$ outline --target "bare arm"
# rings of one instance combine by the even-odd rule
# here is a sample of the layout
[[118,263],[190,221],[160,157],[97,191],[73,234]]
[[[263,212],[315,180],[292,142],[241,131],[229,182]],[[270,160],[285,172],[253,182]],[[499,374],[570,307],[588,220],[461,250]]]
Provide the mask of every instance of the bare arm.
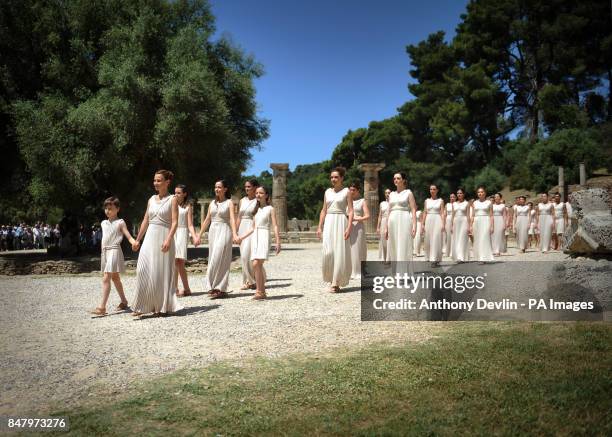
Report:
[[275,249],[275,253],[277,254],[281,251],[281,246],[279,234],[276,218],[274,209],[272,206],[271,210],[272,226],[274,231],[276,248]]
[[170,247],[174,237],[174,235],[178,226],[178,203],[177,198],[173,196],[171,200],[172,218],[170,230],[167,236],[162,245],[161,249],[164,253],[168,251]]
[[240,208],[243,200],[242,198],[239,202],[239,210],[238,217],[236,219],[236,229],[239,229],[241,221]]
[[366,201],[364,199],[363,205],[364,213],[365,214],[361,217],[354,220],[361,222],[366,222],[370,217],[370,211]]
[[408,198],[411,210],[412,218],[412,225],[411,234],[414,239],[416,232],[417,223],[416,218],[416,202],[413,194],[410,191]]
[[386,228],[385,239],[388,240],[388,238],[389,232],[388,234],[389,226],[389,220],[391,213],[391,206],[389,201],[388,207],[388,211],[386,219]]
[[472,203],[469,203],[468,209],[469,225],[469,231],[470,235],[472,233],[474,218],[475,211],[474,210]]
[[253,225],[246,233],[241,236],[238,236],[238,244],[239,244],[245,239],[255,232],[256,226],[254,219],[253,221]]
[[132,236],[128,230],[126,225],[125,222],[123,222],[120,228],[122,233],[128,240],[131,245],[135,245],[133,244],[137,242],[136,241]]
[[348,223],[347,228],[344,234],[344,238],[345,240],[349,238],[351,230],[352,230],[352,223],[354,218],[354,214],[353,203],[352,193],[349,191],[347,195],[348,211]]
[[211,214],[212,202],[209,206],[205,220],[201,223],[199,234],[200,239],[202,235],[206,230],[210,224],[211,220]]
[[494,231],[494,223],[493,208],[493,204],[490,204],[489,209],[490,227],[490,233],[492,234]]
[[135,252],[139,249],[142,239],[148,228],[149,221],[148,218],[148,213],[149,203],[148,201],[147,206],[143,219],[142,223],[141,223],[137,237],[135,243],[132,244],[132,248]]
[[320,213],[320,217],[319,224],[317,230],[317,235],[320,240],[322,238],[321,237],[323,226],[327,212],[326,195],[324,194],[323,204],[322,209]]
[[189,231],[192,239],[193,244],[197,246],[199,243],[198,238],[198,234],[196,234],[193,222],[193,210],[192,206],[189,206],[187,214],[188,228]]
[[378,214],[376,230],[377,234],[380,234],[380,227],[382,220],[382,216],[383,212],[382,209],[379,204],[379,214]]
[[441,211],[440,211],[442,222],[442,232],[445,232],[446,220],[446,206],[444,201],[442,199],[441,203],[441,207],[440,205]]
[[423,235],[425,235],[426,231],[425,227],[427,215],[427,209],[426,204],[427,206],[427,200],[425,200],[421,216],[422,232]]
[[229,211],[230,209],[230,224],[234,241],[238,241],[238,238],[236,230],[236,221],[233,201],[230,200]]

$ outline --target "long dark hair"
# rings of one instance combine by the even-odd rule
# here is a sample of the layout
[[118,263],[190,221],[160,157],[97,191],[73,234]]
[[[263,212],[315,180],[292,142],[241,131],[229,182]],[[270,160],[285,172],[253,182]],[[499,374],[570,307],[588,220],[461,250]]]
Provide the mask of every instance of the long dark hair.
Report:
[[346,173],[346,169],[345,168],[341,166],[337,166],[331,170],[330,174],[334,172],[337,172],[342,179],[344,179]]
[[182,184],[177,184],[175,188],[180,188],[185,195],[185,196],[182,202],[179,206],[184,207],[186,207],[190,205],[191,201],[186,185]]
[[[231,188],[229,184],[226,180],[221,178],[222,179],[218,179],[215,183],[219,182],[222,184],[223,188],[226,188],[226,191],[224,195],[225,200],[230,199],[231,197]],[[216,197],[215,195],[215,199],[216,201]]]
[[[263,189],[267,196],[266,203],[266,205],[270,205],[270,197],[269,190],[263,185],[259,185],[256,190],[259,189]],[[255,215],[259,209],[260,208],[260,204],[258,200],[256,203],[256,206],[253,214]]]

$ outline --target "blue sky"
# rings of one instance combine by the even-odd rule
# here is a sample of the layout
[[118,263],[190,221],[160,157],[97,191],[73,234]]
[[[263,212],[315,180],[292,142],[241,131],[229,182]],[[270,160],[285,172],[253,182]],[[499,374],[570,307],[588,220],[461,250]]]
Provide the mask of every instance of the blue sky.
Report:
[[367,126],[370,121],[383,119],[395,114],[397,108],[411,98],[408,89],[410,64],[405,49],[406,45],[417,43],[435,31],[444,30],[452,37],[465,7],[467,0],[432,0],[428,1],[372,0],[287,1],[275,0],[210,0],[217,23],[217,35],[226,35],[264,66],[265,75],[256,81],[257,99],[261,116],[270,120],[270,137],[264,142],[262,151],[255,151],[246,174],[256,174],[269,169],[270,162],[288,162],[290,167],[329,159],[334,148],[348,130]]

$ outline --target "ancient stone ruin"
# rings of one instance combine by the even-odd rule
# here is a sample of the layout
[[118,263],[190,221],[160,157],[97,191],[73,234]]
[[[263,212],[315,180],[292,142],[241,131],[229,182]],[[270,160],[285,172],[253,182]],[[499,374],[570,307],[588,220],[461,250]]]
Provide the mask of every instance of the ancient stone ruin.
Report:
[[574,254],[599,255],[612,255],[612,216],[610,207],[611,201],[609,192],[601,188],[590,188],[573,192],[568,196],[574,212],[569,228],[564,235],[564,252]]

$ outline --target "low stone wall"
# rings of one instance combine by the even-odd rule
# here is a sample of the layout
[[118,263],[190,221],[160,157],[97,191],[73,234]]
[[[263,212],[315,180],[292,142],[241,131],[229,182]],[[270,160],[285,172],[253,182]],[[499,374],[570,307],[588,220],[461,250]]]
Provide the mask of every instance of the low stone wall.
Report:
[[[10,252],[0,255],[0,275],[12,276],[19,275],[55,275],[88,274],[101,275],[100,268],[100,256],[85,256],[69,258],[58,258],[50,256],[43,252],[32,253]],[[188,253],[189,258],[186,263],[186,270],[190,273],[204,273],[207,265],[208,248],[203,247],[189,248]],[[234,246],[233,251],[233,260],[231,270],[240,270],[239,246]],[[137,258],[126,258],[126,274],[135,274]]]
[[99,270],[100,266],[100,261],[91,261],[87,259],[73,259],[29,261],[20,257],[2,257],[0,260],[0,274],[12,276],[15,275],[29,275],[31,274],[42,275],[91,273],[93,271]]

